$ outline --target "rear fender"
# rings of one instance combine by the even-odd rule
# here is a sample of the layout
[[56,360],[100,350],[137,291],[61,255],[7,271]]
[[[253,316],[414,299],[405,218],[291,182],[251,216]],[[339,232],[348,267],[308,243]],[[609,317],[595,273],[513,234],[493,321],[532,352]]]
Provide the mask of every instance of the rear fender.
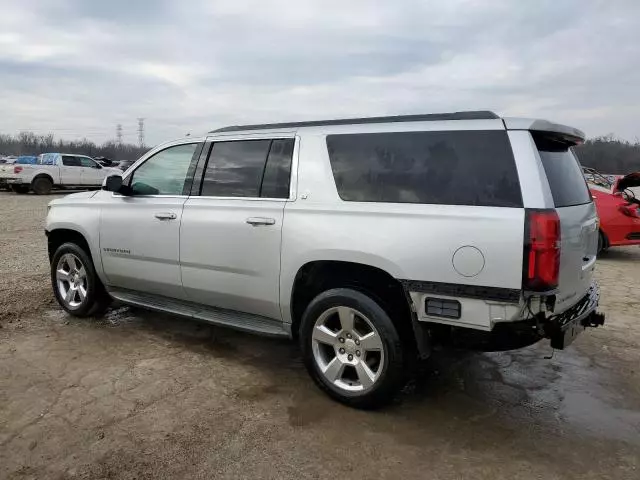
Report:
[[303,256],[297,258],[291,262],[283,262],[282,266],[280,286],[280,305],[282,317],[285,324],[292,324],[291,305],[291,301],[295,282],[298,273],[302,267],[309,263],[319,261],[332,261],[354,263],[360,264],[376,268],[385,272],[395,279],[403,278],[403,273],[399,266],[381,257],[360,251],[329,249],[331,250],[316,250],[308,252]]
[[32,178],[30,182],[32,185],[34,181],[35,182],[36,179],[41,178],[45,178],[49,180],[54,184],[55,184],[54,178],[50,175],[51,174],[39,172],[41,173],[36,173]]

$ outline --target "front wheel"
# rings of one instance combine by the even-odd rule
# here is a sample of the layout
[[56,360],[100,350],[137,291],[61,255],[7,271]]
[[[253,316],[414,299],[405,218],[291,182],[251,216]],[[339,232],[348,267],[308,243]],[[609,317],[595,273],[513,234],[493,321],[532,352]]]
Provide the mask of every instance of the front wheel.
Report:
[[376,408],[389,403],[403,386],[405,381],[403,357],[403,346],[395,326],[383,308],[370,297],[353,289],[339,288],[326,291],[317,296],[308,306],[302,318],[300,340],[306,368],[318,386],[333,398],[352,407],[363,408]]
[[91,259],[84,249],[73,243],[65,243],[56,250],[51,262],[51,280],[56,300],[69,314],[79,317],[85,317],[104,311],[110,302],[110,298],[100,280],[97,276]]

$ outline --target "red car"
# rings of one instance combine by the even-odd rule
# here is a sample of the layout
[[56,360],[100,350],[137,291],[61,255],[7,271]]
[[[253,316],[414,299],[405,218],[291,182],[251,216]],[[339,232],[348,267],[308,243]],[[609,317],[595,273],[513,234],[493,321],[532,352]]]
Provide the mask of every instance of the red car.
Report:
[[607,177],[591,169],[584,169],[588,185],[595,202],[600,222],[600,232],[598,252],[614,246],[640,245],[640,200],[636,198],[633,188],[640,187],[640,171],[625,176],[615,177]]

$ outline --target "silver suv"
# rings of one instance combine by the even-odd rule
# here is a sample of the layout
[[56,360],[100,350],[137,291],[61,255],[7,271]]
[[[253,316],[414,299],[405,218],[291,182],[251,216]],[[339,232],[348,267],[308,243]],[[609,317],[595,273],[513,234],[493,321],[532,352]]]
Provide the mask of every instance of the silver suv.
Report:
[[46,225],[53,287],[58,303],[73,316],[87,316],[102,311],[113,297],[121,302],[265,335],[290,337],[299,341],[307,369],[316,383],[333,398],[355,407],[374,407],[388,402],[403,385],[416,359],[427,358],[435,345],[451,345],[488,351],[521,348],[548,337],[553,348],[565,348],[584,327],[602,325],[605,316],[596,312],[598,289],[592,280],[598,239],[597,212],[571,147],[585,138],[581,131],[541,120],[501,118],[491,112],[460,112],[454,113],[226,127],[199,138],[189,138],[161,145],[147,153],[120,176],[108,177],[102,191],[76,194],[51,202]]

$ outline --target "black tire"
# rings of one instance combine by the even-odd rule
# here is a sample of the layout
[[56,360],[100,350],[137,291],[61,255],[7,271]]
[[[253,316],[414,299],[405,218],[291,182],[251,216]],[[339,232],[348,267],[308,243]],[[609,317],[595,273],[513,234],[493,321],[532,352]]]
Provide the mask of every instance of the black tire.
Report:
[[602,230],[599,230],[598,238],[597,255],[598,256],[599,256],[606,252],[609,247],[608,241],[606,237],[606,236]]
[[[313,299],[304,312],[300,327],[299,338],[305,366],[316,384],[333,399],[352,407],[366,409],[378,408],[391,402],[406,382],[405,368],[405,349],[397,330],[388,314],[378,303],[364,293],[349,288],[337,288],[323,292]],[[324,376],[314,356],[312,335],[318,319],[326,312],[335,307],[348,307],[366,316],[377,332],[384,348],[384,360],[381,364],[380,376],[368,390],[363,392],[352,392],[336,386]]]
[[34,192],[39,195],[45,195],[50,193],[53,187],[53,183],[50,178],[43,176],[41,177],[37,177],[32,183],[31,187]]
[[24,185],[15,185],[11,187],[12,191],[17,194],[27,194],[29,191],[29,187]]
[[[95,271],[94,265],[90,256],[83,248],[74,243],[63,243],[55,252],[52,258],[50,269],[52,286],[56,299],[62,308],[68,313],[77,317],[85,317],[100,314],[104,312],[111,302],[111,298],[106,291]],[[61,258],[69,253],[80,261],[86,272],[86,280],[85,284],[86,296],[77,306],[70,306],[64,299],[58,285],[57,272],[58,266]]]

